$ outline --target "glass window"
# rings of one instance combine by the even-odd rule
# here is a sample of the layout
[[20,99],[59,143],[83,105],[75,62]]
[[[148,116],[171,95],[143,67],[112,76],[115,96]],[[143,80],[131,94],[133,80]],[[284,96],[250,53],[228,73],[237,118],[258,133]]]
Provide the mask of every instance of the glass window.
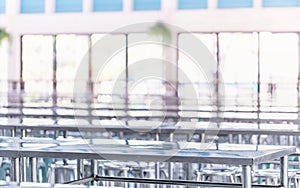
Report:
[[103,11],[122,11],[123,9],[123,0],[94,0],[93,3],[93,10],[94,12]]
[[92,80],[95,82],[94,87],[94,92],[98,97],[98,102],[120,102],[120,100],[124,100],[125,90],[126,68],[126,39],[125,35],[117,35],[97,34],[93,34],[91,38],[92,40]]
[[130,104],[141,104],[144,108],[148,109],[154,106],[159,105],[162,109],[163,103],[162,96],[166,94],[165,86],[164,83],[166,79],[166,73],[168,64],[164,61],[164,53],[167,53],[168,48],[164,48],[161,37],[145,33],[133,33],[128,35],[128,92],[130,96]]
[[4,4],[6,4],[5,0],[0,0],[0,14],[3,13],[7,12],[6,11],[6,5]]
[[23,80],[25,83],[25,92],[30,93],[48,95],[52,93],[53,75],[53,40],[54,40],[52,36],[34,35],[24,35],[22,38],[22,52],[23,74]]
[[161,8],[161,0],[134,0],[134,10],[160,10]]
[[218,8],[252,8],[253,6],[253,0],[218,0]]
[[82,12],[83,8],[81,7],[83,7],[82,0],[56,0],[55,8],[56,12]]
[[219,46],[220,54],[219,52],[220,74],[219,81],[223,83],[224,89],[220,91],[220,96],[225,106],[237,107],[242,106],[255,106],[257,99],[257,86],[258,64],[258,40],[257,33],[219,33]]
[[260,58],[261,80],[261,100],[262,106],[297,106],[297,91],[298,69],[299,54],[298,43],[298,35],[295,33],[282,33],[278,34],[270,33],[260,33]]
[[206,9],[208,5],[207,4],[207,0],[178,0],[178,9]]
[[[198,108],[200,103],[203,106],[212,106],[215,100],[214,95],[215,87],[214,83],[215,79],[215,74],[217,66],[216,59],[216,34],[209,34],[187,33],[185,34],[180,34],[179,37],[178,68],[179,95],[182,100],[183,104],[188,104],[192,107]],[[198,57],[195,56],[195,54],[189,54],[190,52],[189,47],[197,50]],[[195,39],[197,42],[195,43]],[[201,59],[202,61],[198,61]]]
[[292,7],[299,6],[300,2],[299,4],[299,0],[263,0],[263,7]]
[[41,13],[45,12],[45,0],[21,0],[21,5],[20,12],[23,13]]
[[88,36],[83,35],[61,34],[56,36],[57,69],[56,73],[57,77],[57,95],[60,97],[72,97],[78,94],[78,95],[85,94],[87,90],[88,72],[88,52],[89,40]]
[[[5,93],[7,92],[7,88],[8,70],[8,65],[9,59],[8,61],[9,46],[9,42],[7,40],[3,40],[0,45],[0,64],[2,72],[1,71],[0,78],[0,94],[1,96]],[[0,104],[2,103],[4,99],[2,97],[0,100]]]

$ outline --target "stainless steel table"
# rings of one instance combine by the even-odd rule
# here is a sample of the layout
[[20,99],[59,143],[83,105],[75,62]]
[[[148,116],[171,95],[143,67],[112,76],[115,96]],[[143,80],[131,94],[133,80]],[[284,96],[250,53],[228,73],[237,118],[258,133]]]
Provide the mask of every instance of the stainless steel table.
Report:
[[251,167],[254,165],[280,158],[281,168],[280,172],[281,174],[281,186],[287,187],[288,183],[287,164],[287,155],[294,153],[297,149],[292,146],[278,146],[256,145],[221,144],[181,142],[148,141],[126,140],[98,139],[82,140],[57,140],[29,139],[8,138],[0,138],[0,156],[14,158],[14,159],[24,157],[35,158],[39,157],[56,158],[96,159],[127,161],[165,162],[177,162],[200,163],[226,164],[233,165],[242,166],[242,187],[247,188],[252,187],[251,178]]
[[[67,132],[68,131],[98,132],[116,132],[131,133],[135,132],[137,133],[160,134],[170,134],[174,133],[183,134],[193,134],[214,133],[217,135],[227,135],[232,134],[236,135],[240,134],[247,135],[273,135],[300,136],[300,131],[295,129],[271,129],[247,128],[248,124],[242,125],[244,124],[238,125],[232,123],[234,128],[212,128],[205,126],[201,127],[194,125],[189,127],[181,126],[157,126],[157,123],[153,122],[153,126],[137,126],[115,125],[108,124],[104,125],[88,125],[76,124],[70,125],[48,124],[42,124],[32,125],[20,123],[12,123],[0,124],[0,129],[8,129],[12,130],[12,137],[16,136],[16,131],[20,129],[22,133],[25,130],[63,131]],[[26,136],[25,132],[24,134],[20,136]]]

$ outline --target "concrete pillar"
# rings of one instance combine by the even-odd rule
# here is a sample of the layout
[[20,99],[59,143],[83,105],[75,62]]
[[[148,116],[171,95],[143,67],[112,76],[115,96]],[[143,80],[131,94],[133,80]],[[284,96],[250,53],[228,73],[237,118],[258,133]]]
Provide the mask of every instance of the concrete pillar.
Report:
[[83,0],[83,11],[84,13],[88,13],[93,12],[93,0]]
[[174,12],[177,8],[177,4],[178,0],[161,0],[161,10],[165,12]]
[[55,0],[45,0],[45,13],[48,14],[49,13],[50,14],[55,12]]
[[217,9],[218,5],[218,0],[209,0],[207,1],[208,5],[208,9],[212,10]]
[[6,3],[6,14],[9,15],[14,15],[19,14],[20,10],[20,0],[7,0]]
[[262,8],[262,4],[263,2],[262,1],[264,0],[254,0],[253,3],[253,7],[256,8]]
[[134,7],[133,6],[134,0],[123,0],[123,10],[124,12],[128,12],[132,11]]

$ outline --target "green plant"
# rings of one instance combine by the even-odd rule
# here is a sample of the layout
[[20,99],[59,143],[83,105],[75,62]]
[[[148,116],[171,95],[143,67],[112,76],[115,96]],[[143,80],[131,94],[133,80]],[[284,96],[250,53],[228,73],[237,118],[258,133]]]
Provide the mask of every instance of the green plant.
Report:
[[9,40],[10,38],[10,36],[8,32],[5,31],[7,30],[0,28],[0,47],[2,43],[5,39]]
[[170,30],[167,26],[167,25],[161,22],[157,22],[154,26],[150,28],[149,33],[152,35],[162,37],[162,42],[167,43],[171,41],[172,35],[172,34]]

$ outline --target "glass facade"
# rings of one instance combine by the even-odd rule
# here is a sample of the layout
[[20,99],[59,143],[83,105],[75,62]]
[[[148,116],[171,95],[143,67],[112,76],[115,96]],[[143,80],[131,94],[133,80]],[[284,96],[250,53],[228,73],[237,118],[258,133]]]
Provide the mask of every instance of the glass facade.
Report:
[[161,0],[134,0],[134,10],[160,10],[161,8]]
[[207,0],[178,0],[178,9],[206,9],[208,7],[207,2]]
[[0,14],[3,13],[7,12],[6,11],[6,4],[5,0],[0,0]]
[[56,0],[55,9],[56,12],[82,12],[83,8],[83,1],[81,0]]
[[20,8],[20,12],[23,13],[44,13],[45,11],[45,0],[21,0]]
[[300,4],[299,0],[263,0],[262,6],[265,7],[296,7],[300,5]]
[[53,65],[53,42],[54,38],[53,36],[35,35],[26,35],[22,37],[22,62],[23,68],[22,70],[23,80],[25,83],[25,93],[38,93],[42,92],[43,95],[48,95],[52,93]]
[[93,10],[94,12],[109,11],[122,11],[123,9],[123,0],[94,0],[93,3]]
[[235,0],[218,0],[218,8],[252,8],[253,6],[253,0],[237,0],[239,1]]

